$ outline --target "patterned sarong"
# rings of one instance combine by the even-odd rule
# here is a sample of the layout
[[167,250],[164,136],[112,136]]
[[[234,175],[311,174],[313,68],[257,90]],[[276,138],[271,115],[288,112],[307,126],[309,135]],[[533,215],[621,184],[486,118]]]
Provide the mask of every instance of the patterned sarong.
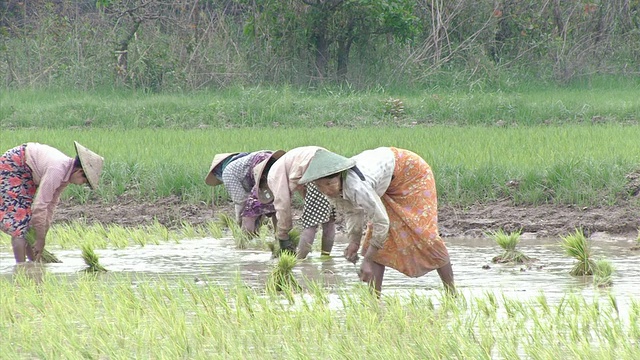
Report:
[[32,213],[31,207],[37,188],[33,180],[31,169],[27,166],[25,156],[26,145],[22,145],[9,150],[0,157],[0,230],[14,237],[24,237],[28,228]]
[[[373,260],[378,263],[395,269],[410,277],[418,277],[445,265],[450,262],[448,251],[443,241],[439,235],[437,223],[437,197],[434,176],[428,164],[419,156],[411,151],[391,148],[395,155],[396,163],[393,177],[388,189],[382,197],[382,201],[390,218],[389,234],[386,241]],[[366,253],[372,233],[372,229],[369,225],[364,241],[362,253]]]
[[258,164],[270,156],[272,152],[262,152],[253,156],[249,169],[249,170],[242,181],[242,184],[245,189],[252,189],[245,203],[241,216],[251,218],[257,218],[261,216],[275,213],[275,209],[273,203],[265,204],[261,203],[258,199],[256,190],[254,189],[255,181],[253,173],[253,168]]

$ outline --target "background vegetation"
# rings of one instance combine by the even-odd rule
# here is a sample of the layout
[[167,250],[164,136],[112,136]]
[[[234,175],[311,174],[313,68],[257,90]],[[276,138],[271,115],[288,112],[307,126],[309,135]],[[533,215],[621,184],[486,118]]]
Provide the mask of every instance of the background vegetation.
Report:
[[252,0],[97,0],[3,0],[0,8],[0,86],[11,88],[38,86],[87,89],[123,87],[156,91],[183,91],[226,87],[230,85],[283,84],[314,87],[329,83],[346,83],[357,88],[446,86],[479,87],[505,87],[525,81],[564,84],[577,80],[586,81],[598,74],[637,76],[640,70],[640,4],[638,0],[549,1],[519,0]]
[[[72,140],[78,140],[106,157],[105,187],[96,194],[73,188],[65,194],[81,202],[94,195],[111,202],[124,193],[145,199],[178,194],[184,201],[212,201],[211,190],[201,182],[214,153],[321,145],[346,155],[385,145],[409,148],[426,158],[436,171],[441,202],[459,205],[507,198],[519,203],[613,204],[633,198],[638,192],[636,135],[640,109],[640,17],[638,0],[620,0],[580,2],[509,0],[494,1],[356,0],[176,0],[81,0],[7,0],[0,3],[0,121],[0,144],[4,150],[29,140],[50,144],[72,154]],[[224,190],[216,187],[213,197],[224,198]]]

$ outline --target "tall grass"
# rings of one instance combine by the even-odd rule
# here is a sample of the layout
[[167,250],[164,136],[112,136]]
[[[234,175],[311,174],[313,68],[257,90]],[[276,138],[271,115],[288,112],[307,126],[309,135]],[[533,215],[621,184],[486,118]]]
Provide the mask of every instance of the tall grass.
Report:
[[636,170],[640,151],[636,144],[640,128],[621,125],[577,125],[557,127],[456,127],[442,126],[406,128],[396,127],[372,127],[364,129],[324,128],[292,128],[194,129],[190,130],[168,129],[68,129],[62,130],[28,129],[0,131],[0,143],[9,148],[29,140],[50,144],[72,156],[74,139],[104,156],[106,160],[102,186],[94,193],[83,187],[69,186],[64,195],[80,201],[94,201],[97,197],[108,202],[125,193],[139,199],[152,199],[174,195],[187,202],[209,202],[227,199],[224,187],[211,188],[203,183],[213,155],[221,152],[266,149],[290,149],[298,146],[319,145],[348,156],[379,146],[392,146],[409,149],[422,156],[432,167],[436,177],[439,201],[445,204],[462,205],[510,197],[516,203],[540,204],[549,202],[588,205],[612,205],[629,196],[626,175]]
[[440,298],[411,294],[407,296],[386,294],[379,302],[364,288],[358,287],[340,292],[337,300],[320,287],[313,287],[314,296],[297,296],[293,305],[282,295],[266,295],[262,289],[250,288],[242,284],[226,286],[193,283],[192,279],[151,279],[113,274],[107,279],[81,275],[76,280],[47,273],[36,283],[29,275],[18,272],[13,278],[0,277],[0,295],[3,305],[0,309],[0,354],[7,358],[178,358],[209,359],[284,358],[359,359],[364,358],[407,359],[468,359],[515,358],[555,359],[559,357],[590,359],[637,359],[640,355],[638,347],[640,303],[633,301],[626,312],[620,312],[614,295],[590,299],[570,294],[553,303],[543,295],[536,299],[525,301],[498,294],[489,293],[466,297],[461,293],[454,299],[444,296]]

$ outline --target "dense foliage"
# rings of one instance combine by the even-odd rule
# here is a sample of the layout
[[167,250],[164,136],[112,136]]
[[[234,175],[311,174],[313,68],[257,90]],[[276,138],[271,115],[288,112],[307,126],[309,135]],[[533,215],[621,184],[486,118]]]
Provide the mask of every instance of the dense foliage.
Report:
[[223,1],[195,0],[6,0],[0,3],[0,78],[4,80],[2,87],[55,86],[89,89],[115,86],[151,90],[188,90],[225,87],[231,84],[288,84],[317,86],[324,83],[344,82],[359,88],[382,86],[419,86],[448,83],[470,86],[507,85],[515,81],[536,79],[562,83],[599,74],[637,75],[640,55],[640,2],[636,0],[597,0],[593,1],[473,0],[229,0]]

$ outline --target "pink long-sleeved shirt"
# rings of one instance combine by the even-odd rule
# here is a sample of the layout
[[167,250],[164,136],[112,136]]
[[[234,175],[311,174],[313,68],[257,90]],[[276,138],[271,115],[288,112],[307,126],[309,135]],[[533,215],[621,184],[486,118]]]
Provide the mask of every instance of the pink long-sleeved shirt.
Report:
[[35,228],[36,233],[45,234],[51,225],[54,211],[59,201],[61,194],[68,184],[71,175],[73,171],[74,158],[69,157],[60,151],[50,146],[37,143],[27,143],[25,154],[27,164],[32,171],[33,179],[37,187],[37,191],[32,206],[32,218],[30,224],[31,227]]
[[292,217],[292,196],[295,191],[303,192],[304,186],[298,184],[298,182],[306,170],[312,158],[318,150],[323,148],[316,146],[306,146],[292,149],[288,151],[273,164],[268,172],[267,181],[269,188],[273,194],[277,221],[277,228],[276,235],[278,239],[284,239],[288,238],[288,232],[293,228]]

